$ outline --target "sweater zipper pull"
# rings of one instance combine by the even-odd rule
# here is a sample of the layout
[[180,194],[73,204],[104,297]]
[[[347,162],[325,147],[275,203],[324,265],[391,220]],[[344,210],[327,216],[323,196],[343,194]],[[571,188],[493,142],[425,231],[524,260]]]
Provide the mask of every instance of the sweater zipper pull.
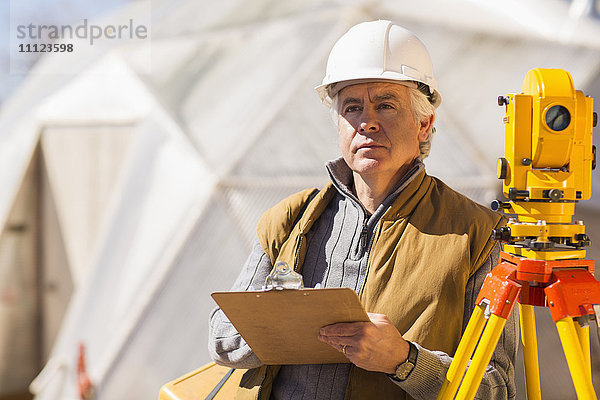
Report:
[[363,226],[362,228],[360,240],[361,246],[361,253],[363,252],[366,247],[367,243],[367,237],[368,233],[367,228],[367,221],[363,222]]

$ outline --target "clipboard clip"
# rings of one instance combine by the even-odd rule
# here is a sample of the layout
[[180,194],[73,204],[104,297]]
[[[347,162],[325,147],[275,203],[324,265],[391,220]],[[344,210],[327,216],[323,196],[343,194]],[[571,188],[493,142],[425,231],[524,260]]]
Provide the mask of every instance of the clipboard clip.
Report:
[[267,277],[263,289],[266,291],[276,289],[274,290],[293,289],[300,289],[304,288],[302,276],[294,271],[286,262],[281,261],[276,263],[272,270]]

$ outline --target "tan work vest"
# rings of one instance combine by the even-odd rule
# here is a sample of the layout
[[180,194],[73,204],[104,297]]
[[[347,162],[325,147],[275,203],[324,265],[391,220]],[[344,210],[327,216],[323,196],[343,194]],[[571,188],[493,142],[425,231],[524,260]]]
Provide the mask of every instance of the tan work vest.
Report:
[[[439,350],[453,356],[459,342],[463,324],[465,289],[468,279],[488,258],[495,244],[490,238],[491,230],[504,222],[502,215],[491,211],[454,191],[440,181],[421,171],[407,186],[381,218],[375,230],[367,265],[367,276],[359,295],[366,311],[385,314],[395,325],[405,339],[413,341],[430,350]],[[306,190],[289,197],[265,213],[257,225],[257,232],[261,245],[272,262],[285,261],[294,266],[297,271],[301,270],[306,250],[306,234],[334,196],[336,190],[330,183],[309,203],[298,222],[294,223],[313,190]],[[409,397],[384,374],[368,371],[352,366],[345,399],[404,399]],[[248,371],[243,378],[236,399],[268,399],[279,366],[265,366]]]

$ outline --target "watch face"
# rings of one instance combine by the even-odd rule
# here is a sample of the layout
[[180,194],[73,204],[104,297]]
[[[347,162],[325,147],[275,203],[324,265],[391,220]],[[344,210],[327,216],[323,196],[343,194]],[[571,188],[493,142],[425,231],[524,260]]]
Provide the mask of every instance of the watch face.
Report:
[[415,364],[411,363],[413,362],[407,361],[398,366],[396,373],[396,375],[399,379],[404,380],[405,380],[413,369]]

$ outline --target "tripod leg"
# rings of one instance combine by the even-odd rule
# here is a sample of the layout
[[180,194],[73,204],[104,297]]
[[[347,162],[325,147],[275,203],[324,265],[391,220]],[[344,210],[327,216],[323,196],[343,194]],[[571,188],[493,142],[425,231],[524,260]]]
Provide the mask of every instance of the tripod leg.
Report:
[[471,355],[476,347],[479,338],[485,326],[485,322],[483,307],[476,306],[469,321],[464,333],[463,338],[460,342],[449,369],[445,380],[437,397],[438,400],[453,399],[459,386]]
[[590,347],[589,330],[589,326],[581,326],[578,322],[574,323],[584,357],[586,364],[586,369],[589,374],[591,380],[591,368]]
[[523,351],[525,371],[525,376],[528,400],[541,400],[541,392],[539,372],[537,341],[534,310],[534,306],[529,305],[519,304],[519,309],[521,328],[521,335],[523,347]]
[[565,354],[577,395],[579,399],[597,399],[594,391],[590,374],[587,370],[586,362],[579,339],[575,325],[575,323],[571,317],[566,317],[556,321],[556,325]]
[[506,319],[492,313],[473,356],[471,363],[466,373],[457,395],[457,399],[464,399],[469,400],[474,398],[486,368],[488,365],[506,322]]

